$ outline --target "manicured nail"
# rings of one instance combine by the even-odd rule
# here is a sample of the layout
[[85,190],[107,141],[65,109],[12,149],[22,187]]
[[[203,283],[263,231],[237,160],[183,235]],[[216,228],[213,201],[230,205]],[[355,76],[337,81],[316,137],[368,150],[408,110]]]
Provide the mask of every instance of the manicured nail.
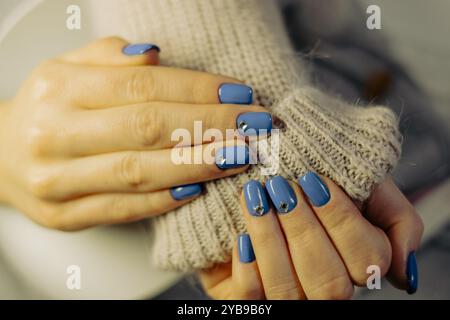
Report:
[[415,253],[414,251],[413,251],[409,253],[407,260],[407,267],[406,271],[407,281],[408,286],[407,291],[408,294],[413,294],[417,291],[418,287],[418,271],[416,258]]
[[261,216],[267,213],[270,208],[266,193],[261,183],[255,180],[251,180],[244,185],[244,195],[246,202],[247,208],[250,214],[254,216]]
[[271,132],[272,126],[272,117],[270,113],[264,112],[248,112],[239,115],[236,121],[236,125],[239,131],[242,135],[249,136],[255,136],[261,134],[267,134]]
[[319,207],[325,205],[330,199],[330,193],[327,187],[316,173],[312,172],[308,172],[303,176],[298,179],[300,185],[304,192],[315,207]]
[[201,184],[187,184],[189,185],[184,185],[172,188],[170,191],[171,196],[176,200],[181,200],[189,198],[195,196],[199,195],[202,191],[202,189]]
[[242,84],[228,83],[223,83],[219,88],[218,93],[219,99],[221,103],[232,104],[251,104],[253,100],[253,91],[251,87]]
[[274,205],[279,213],[288,213],[296,207],[297,203],[297,199],[294,191],[286,179],[280,176],[275,176],[266,181],[266,188],[269,195]]
[[240,261],[243,263],[250,263],[254,261],[255,260],[255,256],[250,237],[248,234],[240,234],[238,238],[238,250]]
[[227,169],[240,167],[249,164],[250,162],[249,148],[245,145],[246,146],[230,146],[219,149],[216,154],[215,159],[217,167],[221,169]]
[[157,46],[153,44],[149,43],[142,43],[138,44],[130,44],[123,48],[123,53],[127,55],[139,55],[144,54],[149,51],[153,49],[158,50],[156,51],[160,52],[160,48]]

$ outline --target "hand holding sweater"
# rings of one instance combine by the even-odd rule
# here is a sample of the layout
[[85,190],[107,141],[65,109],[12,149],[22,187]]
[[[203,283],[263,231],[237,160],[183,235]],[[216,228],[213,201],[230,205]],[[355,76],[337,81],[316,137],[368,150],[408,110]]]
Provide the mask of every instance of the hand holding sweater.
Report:
[[[336,98],[326,95],[312,87],[308,77],[308,67],[292,49],[281,19],[278,7],[271,0],[215,0],[207,1],[185,0],[137,0],[108,2],[109,11],[99,16],[96,22],[106,30],[116,32],[135,42],[156,42],[163,50],[161,64],[199,70],[230,76],[244,81],[254,89],[256,103],[264,106],[286,124],[281,134],[279,156],[280,161],[279,174],[294,180],[310,170],[330,178],[345,190],[351,198],[364,201],[378,183],[382,182],[395,165],[400,155],[400,137],[397,127],[397,120],[390,110],[377,106],[366,107],[349,105]],[[209,267],[215,263],[228,261],[236,235],[246,230],[246,224],[239,207],[239,194],[242,187],[249,179],[263,180],[259,166],[254,166],[244,174],[207,183],[205,187],[207,193],[191,203],[152,221],[154,242],[154,260],[161,268],[183,270]]]

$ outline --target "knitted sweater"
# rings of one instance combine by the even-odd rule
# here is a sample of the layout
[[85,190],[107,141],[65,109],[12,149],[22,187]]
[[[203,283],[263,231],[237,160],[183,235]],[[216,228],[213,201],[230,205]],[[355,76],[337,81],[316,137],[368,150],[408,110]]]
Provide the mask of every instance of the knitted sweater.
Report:
[[[97,23],[133,42],[152,42],[161,47],[161,64],[199,70],[231,76],[244,81],[254,88],[256,103],[265,106],[284,123],[280,138],[278,174],[294,180],[307,171],[312,170],[329,177],[345,190],[351,198],[362,201],[367,199],[375,185],[383,180],[395,165],[400,155],[400,136],[398,132],[396,118],[390,110],[379,106],[364,107],[351,105],[311,87],[308,77],[308,67],[292,49],[277,6],[273,0],[118,0],[103,2],[103,15]],[[244,174],[205,183],[206,193],[189,204],[151,220],[153,243],[153,260],[160,268],[183,271],[209,267],[215,264],[228,261],[237,234],[245,231],[246,227],[239,204],[239,199],[243,184],[250,179],[265,180],[258,165],[254,165]]]

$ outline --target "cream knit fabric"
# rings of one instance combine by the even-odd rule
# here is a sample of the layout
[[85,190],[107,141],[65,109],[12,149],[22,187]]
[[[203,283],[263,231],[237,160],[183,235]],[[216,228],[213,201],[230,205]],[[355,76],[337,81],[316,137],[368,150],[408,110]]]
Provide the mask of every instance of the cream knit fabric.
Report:
[[[243,80],[254,88],[256,101],[284,121],[285,125],[281,137],[279,174],[294,179],[311,169],[329,177],[342,187],[353,199],[365,200],[375,185],[384,179],[387,173],[392,170],[400,155],[400,136],[397,130],[397,120],[391,111],[382,107],[359,107],[348,105],[336,98],[328,96],[309,86],[307,67],[292,49],[281,19],[279,9],[272,0],[120,0],[119,13],[109,24],[124,26],[118,33],[133,42],[153,42],[161,47],[162,64],[223,74]],[[239,197],[244,183],[251,179],[263,180],[257,165],[253,167],[246,173],[205,184],[206,194],[185,206],[153,220],[152,228],[154,260],[160,268],[178,270],[189,270],[208,267],[216,263],[228,261],[236,235],[246,229],[239,204]]]

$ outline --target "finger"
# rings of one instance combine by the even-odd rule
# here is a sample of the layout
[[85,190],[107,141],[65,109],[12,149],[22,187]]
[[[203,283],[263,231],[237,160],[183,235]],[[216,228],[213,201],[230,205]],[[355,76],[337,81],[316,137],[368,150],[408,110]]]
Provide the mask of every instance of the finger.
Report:
[[[308,299],[334,300],[349,299],[353,294],[353,285],[344,264],[325,231],[304,197],[298,185],[294,183],[290,183],[281,176],[276,176],[265,182],[268,193],[278,212],[277,216],[279,220],[287,242],[291,258],[303,289]],[[283,203],[290,204],[283,210]],[[252,192],[250,184],[246,191]]]
[[100,39],[89,44],[84,47],[77,49],[62,55],[58,59],[65,62],[76,64],[98,66],[130,66],[153,65],[159,65],[159,54],[160,50],[158,46],[149,43],[135,44],[131,44],[119,37],[108,37]]
[[232,268],[232,282],[231,299],[246,300],[260,300],[265,298],[264,289],[256,261],[250,237],[248,234],[242,234],[238,236],[237,243],[233,249]]
[[203,145],[143,152],[129,151],[79,158],[44,168],[41,172],[36,172],[30,191],[37,197],[49,200],[65,200],[89,194],[119,192],[148,192],[170,188],[176,186],[217,179],[243,172],[250,162],[255,162],[245,141],[239,140],[232,140]]
[[141,220],[145,218],[159,215],[172,210],[189,202],[199,196],[199,193],[183,199],[175,199],[169,189],[150,193],[122,194],[100,194],[83,197],[71,201],[60,203],[46,203],[40,206],[41,213],[40,215],[41,223],[50,228],[68,231],[79,230],[98,225],[121,224]]
[[221,300],[232,299],[232,291],[233,293],[231,270],[232,266],[232,262],[228,262],[230,263],[217,264],[210,268],[201,270],[199,273],[199,278],[203,287],[206,292],[211,298]]
[[[65,156],[82,156],[129,150],[154,150],[205,143],[233,138],[238,132],[242,135],[265,134],[269,133],[272,127],[272,117],[263,107],[253,106],[221,105],[192,105],[155,102],[144,104],[97,110],[71,112],[67,117],[66,125],[56,132],[65,132],[62,134],[53,136],[49,142],[44,145],[47,153]],[[244,123],[245,123],[245,130],[234,131]],[[58,123],[53,125],[58,127]]]
[[[245,185],[241,198],[241,205],[247,225],[249,235],[250,235],[263,285],[265,293],[267,299],[304,299],[306,298],[291,260],[285,239],[277,218],[272,209],[270,209],[269,202],[262,186],[259,182],[253,180]],[[258,199],[258,204],[247,207],[247,203],[252,203],[248,197],[249,193],[252,198]],[[247,188],[252,188],[251,193]]]
[[66,72],[72,76],[65,80],[65,91],[76,105],[87,108],[107,108],[115,106],[134,104],[155,101],[200,104],[217,104],[221,103],[232,104],[251,104],[253,94],[251,88],[240,83],[235,79],[223,76],[196,71],[158,66],[137,66],[116,68],[101,66],[93,66],[65,65]]
[[367,267],[374,265],[379,266],[381,276],[385,275],[389,268],[391,260],[391,248],[388,240],[384,232],[378,228],[374,226],[361,215],[359,211],[349,197],[336,185],[331,180],[324,177],[319,177],[316,173],[310,172],[298,179],[302,189],[308,198],[315,213],[343,260],[354,283],[360,286],[365,286],[367,281]]
[[392,249],[392,261],[388,276],[390,280],[396,287],[407,290],[408,292],[413,293],[417,290],[417,269],[415,274],[406,272],[408,263],[415,265],[415,259],[414,252],[418,249],[423,232],[424,226],[420,217],[414,208],[397,187],[390,177],[375,189],[367,204],[366,216],[369,221],[378,226],[385,231],[391,243]]

